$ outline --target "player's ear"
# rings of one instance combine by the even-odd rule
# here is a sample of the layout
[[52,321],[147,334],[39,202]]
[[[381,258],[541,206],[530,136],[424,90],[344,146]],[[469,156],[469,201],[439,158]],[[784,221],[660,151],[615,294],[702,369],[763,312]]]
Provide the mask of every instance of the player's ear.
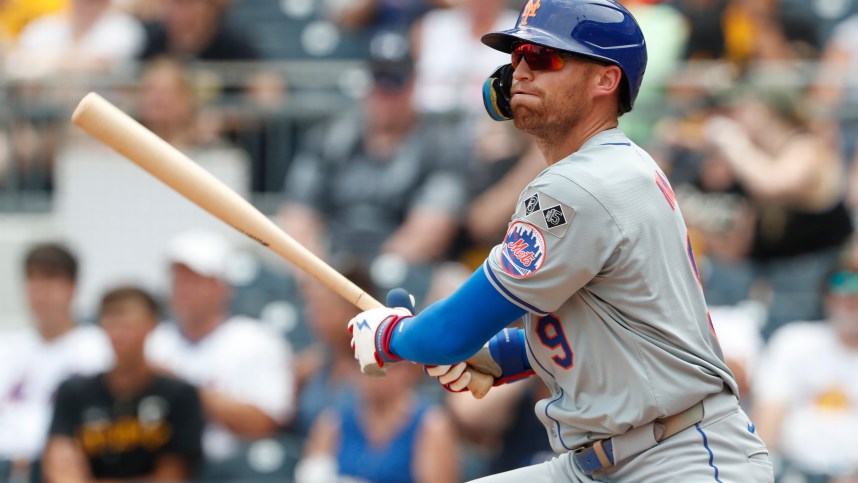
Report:
[[595,95],[599,96],[610,95],[615,92],[619,92],[622,80],[622,71],[617,65],[607,65],[605,66],[598,66],[595,70]]

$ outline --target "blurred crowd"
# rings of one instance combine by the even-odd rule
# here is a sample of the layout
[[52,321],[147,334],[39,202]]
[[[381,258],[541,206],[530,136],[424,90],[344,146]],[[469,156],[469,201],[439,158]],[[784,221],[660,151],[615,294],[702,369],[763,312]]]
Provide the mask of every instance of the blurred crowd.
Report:
[[[285,231],[381,301],[388,289],[403,286],[416,296],[419,310],[463,282],[504,234],[520,191],[545,165],[530,139],[506,123],[492,122],[482,109],[483,80],[509,58],[480,44],[481,34],[514,26],[522,0],[0,0],[0,213],[31,211],[26,201],[37,195],[50,200],[68,183],[63,174],[105,154],[91,142],[68,131],[68,115],[85,91],[97,90],[200,164],[230,163],[243,167],[251,199],[271,200],[264,209]],[[275,294],[300,308],[291,333],[260,322],[266,292],[232,276],[238,248],[218,233],[190,225],[159,247],[169,282],[157,287],[131,283],[107,285],[92,308],[79,314],[73,300],[86,267],[68,240],[44,240],[29,247],[16,270],[26,295],[30,326],[0,330],[0,481],[149,480],[153,481],[456,482],[550,458],[550,448],[532,406],[547,390],[535,379],[495,388],[484,401],[445,392],[410,364],[397,364],[384,380],[361,377],[344,326],[359,310],[304,274],[287,268],[274,274]],[[621,0],[638,19],[648,42],[649,64],[634,111],[623,116],[620,127],[663,165],[685,217],[714,327],[743,393],[739,397],[775,458],[779,483],[858,482],[858,240],[854,234],[858,210],[858,0]]]

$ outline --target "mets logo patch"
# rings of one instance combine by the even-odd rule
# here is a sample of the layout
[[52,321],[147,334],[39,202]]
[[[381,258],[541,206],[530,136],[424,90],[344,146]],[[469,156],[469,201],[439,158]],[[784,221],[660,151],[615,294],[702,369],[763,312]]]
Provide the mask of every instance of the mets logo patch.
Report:
[[500,251],[500,266],[506,273],[515,278],[526,278],[537,272],[543,265],[546,253],[545,240],[540,230],[535,226],[529,223],[521,221],[516,221],[510,226]]

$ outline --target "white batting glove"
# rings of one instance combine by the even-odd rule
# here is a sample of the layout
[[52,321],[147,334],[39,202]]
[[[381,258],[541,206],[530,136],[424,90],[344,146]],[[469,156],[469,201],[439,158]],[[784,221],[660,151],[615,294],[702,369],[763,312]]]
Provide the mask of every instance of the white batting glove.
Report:
[[380,307],[363,312],[352,319],[348,324],[348,329],[352,335],[351,346],[355,353],[355,357],[359,362],[363,373],[370,375],[385,375],[384,364],[402,360],[390,351],[389,345],[391,336],[396,326],[404,319],[412,316],[411,312],[404,308],[394,308]]

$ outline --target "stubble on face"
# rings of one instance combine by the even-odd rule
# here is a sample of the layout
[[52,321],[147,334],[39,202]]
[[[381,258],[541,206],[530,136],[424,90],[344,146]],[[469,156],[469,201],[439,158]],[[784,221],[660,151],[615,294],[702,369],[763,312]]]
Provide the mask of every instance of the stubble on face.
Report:
[[512,106],[514,123],[517,128],[547,142],[563,137],[577,126],[584,115],[589,103],[586,85],[587,81],[590,77],[591,66],[583,63],[571,67],[576,70],[571,73],[565,73],[562,78],[548,85],[544,84],[538,88],[534,86],[528,86],[528,90],[536,93],[538,98],[524,102],[517,102],[513,99]]

